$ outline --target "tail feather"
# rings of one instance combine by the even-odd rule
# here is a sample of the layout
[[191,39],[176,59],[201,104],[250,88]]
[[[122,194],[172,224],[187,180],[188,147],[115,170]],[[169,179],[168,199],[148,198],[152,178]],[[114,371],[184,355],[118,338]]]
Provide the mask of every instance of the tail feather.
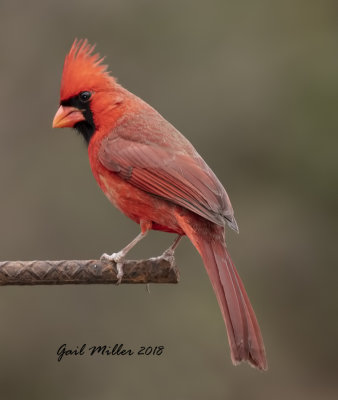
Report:
[[187,234],[201,255],[214,290],[226,325],[232,360],[235,365],[242,361],[246,361],[256,368],[263,370],[267,370],[267,363],[263,341],[259,326],[253,309],[243,284],[233,263],[228,252],[224,241],[223,234],[213,235],[208,235],[209,240],[200,236],[196,236],[196,232],[189,231]]
[[229,253],[226,251],[234,273],[237,279],[238,285],[239,285],[244,302],[247,316],[248,316],[249,330],[251,334],[248,339],[249,339],[249,357],[248,361],[253,365],[263,370],[267,370],[268,367],[266,357],[264,344],[262,336],[258,322],[256,318],[255,313],[245,289],[242,281],[236,269],[231,260]]

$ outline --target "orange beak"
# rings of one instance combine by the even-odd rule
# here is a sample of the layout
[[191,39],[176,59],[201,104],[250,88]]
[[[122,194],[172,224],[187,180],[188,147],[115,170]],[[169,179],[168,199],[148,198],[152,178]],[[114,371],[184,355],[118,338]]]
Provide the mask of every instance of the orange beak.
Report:
[[78,109],[74,107],[64,106],[60,105],[59,109],[57,111],[53,120],[53,128],[57,128],[72,127],[77,123],[85,120],[85,118],[79,109]]

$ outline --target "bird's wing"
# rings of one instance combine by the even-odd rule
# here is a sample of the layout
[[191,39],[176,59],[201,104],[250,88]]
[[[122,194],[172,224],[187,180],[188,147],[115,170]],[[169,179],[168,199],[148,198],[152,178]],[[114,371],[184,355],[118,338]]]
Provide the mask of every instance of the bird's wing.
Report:
[[158,143],[143,142],[132,140],[130,136],[120,137],[113,132],[102,141],[99,153],[99,160],[105,168],[118,175],[132,185],[148,193],[172,202],[189,210],[219,225],[223,225],[226,221],[230,227],[238,231],[231,204],[227,193],[215,175],[194,149],[194,154],[188,154],[180,149],[175,150],[169,146],[162,146]]

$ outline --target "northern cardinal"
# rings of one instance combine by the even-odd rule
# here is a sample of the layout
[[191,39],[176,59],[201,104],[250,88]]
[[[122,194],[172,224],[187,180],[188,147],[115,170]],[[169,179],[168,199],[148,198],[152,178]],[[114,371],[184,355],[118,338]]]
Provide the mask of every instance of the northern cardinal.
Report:
[[264,346],[259,326],[243,284],[228,253],[225,242],[225,225],[238,232],[237,225],[228,195],[218,179],[189,141],[151,106],[124,88],[107,72],[107,68],[87,40],[75,40],[65,59],[61,83],[60,106],[53,120],[53,128],[74,127],[84,138],[88,146],[89,160],[94,177],[109,200],[123,213],[140,225],[141,233],[128,245],[118,253],[103,257],[117,262],[120,279],[123,273],[121,262],[129,250],[146,235],[150,229],[174,233],[179,235],[172,246],[162,256],[172,256],[181,236],[186,235],[200,253],[214,290],[226,325],[232,360],[235,365],[242,361],[247,361],[256,368],[266,371],[267,365]]

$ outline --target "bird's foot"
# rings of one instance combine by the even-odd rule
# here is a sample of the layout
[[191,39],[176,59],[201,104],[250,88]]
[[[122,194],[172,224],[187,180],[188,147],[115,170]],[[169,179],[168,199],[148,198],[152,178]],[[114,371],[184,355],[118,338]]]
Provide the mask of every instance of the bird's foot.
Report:
[[117,280],[116,284],[118,285],[121,284],[122,279],[124,274],[123,269],[124,253],[120,251],[120,252],[117,253],[113,253],[110,255],[106,253],[102,254],[100,258],[101,261],[106,261],[115,262],[117,271]]
[[161,256],[153,257],[149,260],[155,261],[159,261],[164,260],[169,262],[171,266],[171,268],[173,267],[175,259],[174,258],[174,251],[170,248],[166,250]]

